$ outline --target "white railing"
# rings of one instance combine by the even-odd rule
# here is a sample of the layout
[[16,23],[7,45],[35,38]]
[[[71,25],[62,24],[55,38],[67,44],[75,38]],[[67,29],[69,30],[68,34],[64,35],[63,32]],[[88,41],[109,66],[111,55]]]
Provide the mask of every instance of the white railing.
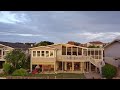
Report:
[[68,56],[60,55],[62,56],[58,56],[57,59],[60,60],[89,60],[91,58],[88,56],[70,56],[66,55]]
[[60,55],[62,56],[57,56],[57,60],[86,60],[84,61],[88,60],[89,61],[94,65],[99,68],[100,67],[104,65],[104,64],[101,60],[97,60],[95,59],[91,56],[76,56],[64,55]]
[[89,61],[97,67],[99,68],[105,65],[104,61],[93,59],[95,58],[90,57]]

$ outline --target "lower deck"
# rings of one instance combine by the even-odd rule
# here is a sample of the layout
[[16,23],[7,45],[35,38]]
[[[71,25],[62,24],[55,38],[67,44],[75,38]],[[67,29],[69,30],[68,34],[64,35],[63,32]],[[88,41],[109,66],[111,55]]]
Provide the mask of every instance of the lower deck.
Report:
[[49,72],[64,73],[82,73],[95,72],[99,72],[99,69],[95,66],[89,62],[59,62],[61,61],[57,62],[54,64],[47,64],[49,65],[46,64],[32,65],[32,71],[36,69],[40,70],[39,71],[39,73],[46,72],[50,73]]

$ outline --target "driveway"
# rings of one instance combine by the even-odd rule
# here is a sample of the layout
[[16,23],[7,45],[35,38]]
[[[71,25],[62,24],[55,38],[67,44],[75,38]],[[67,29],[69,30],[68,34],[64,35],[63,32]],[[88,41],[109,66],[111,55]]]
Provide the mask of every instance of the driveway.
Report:
[[93,72],[89,72],[91,73],[86,73],[84,74],[86,78],[87,79],[101,79],[101,78],[100,74]]

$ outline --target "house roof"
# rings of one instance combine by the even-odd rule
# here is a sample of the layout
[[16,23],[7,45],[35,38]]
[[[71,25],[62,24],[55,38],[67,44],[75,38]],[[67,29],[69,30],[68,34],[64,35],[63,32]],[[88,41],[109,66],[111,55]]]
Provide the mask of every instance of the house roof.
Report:
[[65,44],[61,43],[62,44],[57,43],[59,44],[54,44],[45,46],[41,46],[29,48],[29,49],[42,48],[43,47],[44,48],[45,47],[47,48],[58,49],[53,46],[57,45],[61,45],[69,47],[79,47],[87,49],[85,48],[87,47],[78,46],[69,44]]
[[6,42],[0,41],[0,44],[14,48],[16,48],[27,49],[31,47],[30,45],[27,45],[23,43],[16,43]]
[[103,47],[105,48],[116,42],[120,42],[120,39],[116,39],[114,40],[108,44],[107,44]]
[[93,41],[88,43],[95,44],[103,44],[103,42],[99,41]]
[[46,48],[57,49],[52,47],[46,46],[38,46],[36,47],[32,47],[28,49],[32,49],[41,48]]

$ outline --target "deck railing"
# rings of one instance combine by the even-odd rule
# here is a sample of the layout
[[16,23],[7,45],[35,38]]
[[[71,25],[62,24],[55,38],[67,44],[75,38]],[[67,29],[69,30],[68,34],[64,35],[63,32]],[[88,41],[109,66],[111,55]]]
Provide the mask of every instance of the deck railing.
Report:
[[91,62],[91,63],[97,67],[100,67],[101,65],[101,60],[96,59],[98,60],[95,59],[91,56],[74,56],[66,55],[68,56],[64,55],[60,55],[62,56],[58,56],[57,59],[58,60],[85,60],[86,62],[86,60]]
[[70,56],[66,55],[68,56],[60,55],[62,56],[58,56],[57,59],[60,60],[87,60],[91,57],[87,56]]

